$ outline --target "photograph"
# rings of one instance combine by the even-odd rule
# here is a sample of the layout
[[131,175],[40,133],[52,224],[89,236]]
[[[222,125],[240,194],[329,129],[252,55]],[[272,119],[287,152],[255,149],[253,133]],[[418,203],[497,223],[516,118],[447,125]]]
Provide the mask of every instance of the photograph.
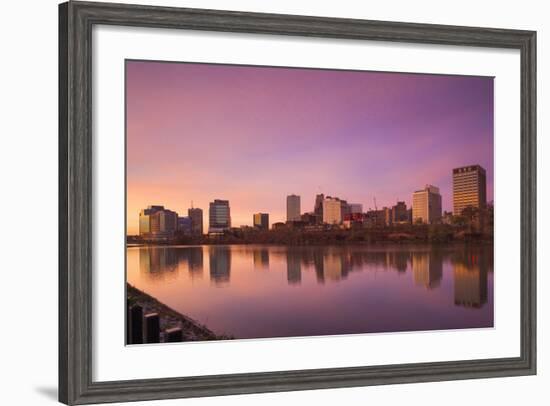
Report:
[[493,210],[494,146],[494,77],[478,76],[244,65],[125,59],[126,222],[126,345],[214,340],[257,339],[489,328],[494,328]]
[[[57,30],[43,28],[58,61],[58,81],[39,79],[36,86],[16,87],[26,101],[27,89],[57,86],[58,104],[44,103],[33,111],[40,119],[16,118],[13,129],[29,124],[36,138],[10,137],[24,146],[25,158],[16,161],[30,176],[7,191],[26,190],[33,206],[44,190],[57,191],[57,249],[39,243],[35,248],[57,260],[58,280],[39,269],[39,281],[6,284],[33,288],[23,301],[21,289],[12,289],[7,302],[23,306],[24,311],[4,306],[13,317],[6,325],[21,326],[21,316],[41,310],[34,330],[46,333],[57,326],[57,351],[46,351],[47,342],[36,348],[36,334],[15,334],[14,340],[57,361],[57,383],[38,390],[67,405],[172,400],[205,397],[201,402],[293,404],[355,402],[436,404],[450,397],[460,405],[474,397],[504,404],[539,398],[545,385],[540,378],[540,309],[544,309],[537,268],[541,214],[537,214],[540,153],[537,142],[540,60],[545,34],[540,7],[518,6],[511,15],[495,5],[471,14],[471,8],[449,12],[421,2],[412,9],[383,3],[346,9],[342,4],[301,9],[293,2],[272,8],[219,4],[134,4],[70,0],[58,6]],[[7,237],[23,250],[15,256],[11,274],[33,279],[19,268],[29,248],[18,216],[8,215]],[[57,157],[50,170],[57,178],[57,189],[39,180],[47,166],[36,163],[47,157]],[[35,375],[40,369],[50,381],[55,377],[45,360],[23,378],[33,386],[43,381]],[[57,143],[47,142],[43,106],[58,125]],[[16,387],[12,392],[19,400],[33,391]],[[52,296],[50,309],[39,294]],[[45,221],[56,217],[47,206]],[[33,59],[43,61],[42,49]]]

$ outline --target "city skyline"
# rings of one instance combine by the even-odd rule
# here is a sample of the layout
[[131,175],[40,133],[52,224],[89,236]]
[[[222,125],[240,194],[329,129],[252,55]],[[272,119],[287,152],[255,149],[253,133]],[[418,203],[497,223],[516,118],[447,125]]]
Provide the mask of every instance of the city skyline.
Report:
[[[250,225],[252,213],[269,213],[270,224],[286,221],[285,197],[294,193],[301,197],[301,212],[313,211],[316,193],[338,196],[352,203],[362,204],[364,212],[374,207],[374,197],[379,208],[405,201],[410,208],[413,192],[430,183],[439,187],[445,211],[452,211],[452,167],[479,164],[487,170],[487,201],[493,200],[493,78],[479,77],[362,72],[127,61],[127,234],[137,234],[139,210],[150,205],[161,204],[179,213],[186,213],[191,204],[206,211],[210,202],[218,198],[231,201],[231,222],[233,226]],[[208,229],[209,221],[205,214],[204,229]]]
[[[453,211],[443,211],[441,197],[438,186],[425,185],[424,189],[413,191],[412,207],[408,210],[405,201],[397,201],[395,205],[371,208],[364,212],[362,204],[352,203],[334,196],[319,194],[315,196],[314,208],[310,211],[301,211],[301,196],[293,194],[286,197],[286,224],[291,223],[298,227],[309,226],[317,227],[322,226],[344,226],[348,228],[353,225],[372,226],[381,222],[387,226],[399,224],[436,224],[453,222],[447,216],[462,216],[462,210],[468,208],[487,209],[485,177],[486,170],[478,165],[452,169],[453,183]],[[203,212],[201,208],[188,208],[188,216],[182,216],[161,205],[152,205],[140,211],[139,224],[139,235],[148,238],[158,238],[173,237],[177,231],[186,235],[201,235],[203,227]],[[209,224],[208,234],[220,234],[232,228],[230,202],[226,200],[215,199],[209,206],[208,214]],[[241,226],[267,230],[274,226],[284,224],[283,222],[269,222],[269,213],[253,213],[252,225],[246,224]],[[156,213],[159,217],[155,220],[149,217]],[[166,221],[174,215],[173,220]],[[171,225],[177,223],[177,228]],[[457,203],[460,208],[457,212]]]

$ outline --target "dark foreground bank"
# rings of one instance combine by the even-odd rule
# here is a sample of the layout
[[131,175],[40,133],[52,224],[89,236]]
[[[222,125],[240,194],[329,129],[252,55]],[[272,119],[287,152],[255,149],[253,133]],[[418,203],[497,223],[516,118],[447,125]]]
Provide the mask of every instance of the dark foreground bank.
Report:
[[167,331],[172,331],[176,329],[181,329],[181,340],[176,341],[194,341],[223,340],[232,339],[233,337],[216,334],[205,326],[194,320],[172,309],[153,297],[138,289],[127,283],[127,297],[129,306],[141,306],[144,315],[158,313],[160,324],[160,342],[169,342]]

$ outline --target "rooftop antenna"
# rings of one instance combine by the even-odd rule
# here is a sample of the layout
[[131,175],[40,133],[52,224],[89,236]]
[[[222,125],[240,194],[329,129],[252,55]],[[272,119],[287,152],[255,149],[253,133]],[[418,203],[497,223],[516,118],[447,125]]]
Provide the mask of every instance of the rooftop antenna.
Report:
[[193,200],[191,200],[191,209],[195,208],[193,206]]
[[377,211],[377,206],[376,199],[374,196],[373,199],[374,203],[375,211]]

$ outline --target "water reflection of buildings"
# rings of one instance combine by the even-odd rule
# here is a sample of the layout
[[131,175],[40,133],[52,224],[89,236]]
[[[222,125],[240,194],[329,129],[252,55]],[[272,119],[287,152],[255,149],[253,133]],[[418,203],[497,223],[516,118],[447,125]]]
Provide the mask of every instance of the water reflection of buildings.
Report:
[[[300,285],[303,280],[303,272],[314,270],[317,283],[335,282],[343,280],[352,272],[359,272],[365,270],[382,270],[404,272],[411,268],[413,280],[416,285],[431,289],[438,287],[441,283],[443,275],[443,262],[450,261],[453,270],[454,282],[454,305],[475,308],[482,307],[488,300],[488,272],[492,271],[492,251],[488,249],[458,249],[451,251],[436,249],[422,251],[413,249],[395,250],[385,250],[359,249],[351,247],[290,247],[274,250],[269,247],[254,247],[250,249],[236,251],[236,255],[252,256],[255,268],[270,269],[270,259],[277,265],[281,260],[286,262],[287,284],[292,285]],[[204,271],[204,250],[208,250],[210,282],[217,285],[230,282],[232,248],[225,246],[211,246],[207,247],[139,247],[139,268],[141,273],[153,280],[163,280],[167,277],[175,277],[179,269],[188,268],[189,278],[202,278]]]
[[266,248],[255,248],[253,251],[253,256],[254,266],[255,268],[259,268],[268,269],[269,267],[269,250]]
[[316,275],[317,282],[321,284],[325,282],[324,271],[324,265],[323,256],[322,252],[316,251],[314,251],[313,256],[313,262]]
[[141,273],[146,275],[150,278],[160,278],[170,274],[176,274],[180,264],[186,264],[189,270],[189,273],[192,278],[197,277],[202,277],[203,269],[203,254],[202,247],[188,247],[175,249],[171,247],[139,247],[139,265]]
[[487,277],[488,265],[485,261],[481,260],[479,255],[475,254],[466,255],[462,261],[453,260],[454,290],[454,301],[455,305],[474,308],[479,308],[487,302],[488,290],[488,282]]
[[289,284],[301,284],[301,265],[302,255],[290,249],[287,252],[286,260],[287,266],[287,280]]
[[190,247],[184,250],[188,253],[187,259],[189,274],[192,279],[197,277],[202,278],[203,274],[203,247]]
[[406,272],[408,263],[411,256],[409,252],[403,251],[388,251],[386,254],[386,264],[387,268],[394,269],[401,273]]
[[429,289],[435,288],[439,286],[443,275],[443,260],[441,255],[433,252],[412,252],[412,268],[414,280],[416,285],[423,286]]
[[[399,272],[406,272],[410,256],[410,252],[400,252],[370,251],[366,250],[360,251],[344,247],[331,248],[323,247],[306,247],[298,249],[294,248],[289,248],[286,253],[287,277],[289,283],[298,283],[301,279],[302,268],[314,267],[317,282],[322,284],[328,281],[338,281],[346,278],[350,272],[359,271],[370,265],[375,265],[387,270],[396,270]],[[255,256],[259,255],[255,252]]]
[[157,247],[153,248],[149,247],[139,248],[139,264],[141,273],[151,276],[160,276],[166,272],[173,272],[177,270],[178,259],[175,251],[171,249],[167,249],[162,247]]
[[231,250],[227,247],[223,247],[211,246],[209,249],[210,275],[210,281],[216,284],[221,284],[229,282],[230,278],[231,258]]
[[323,262],[324,272],[324,278],[329,280],[336,281],[340,280],[347,277],[349,270],[349,261],[346,261],[346,257],[341,253],[337,254],[331,253],[331,254],[324,256]]

